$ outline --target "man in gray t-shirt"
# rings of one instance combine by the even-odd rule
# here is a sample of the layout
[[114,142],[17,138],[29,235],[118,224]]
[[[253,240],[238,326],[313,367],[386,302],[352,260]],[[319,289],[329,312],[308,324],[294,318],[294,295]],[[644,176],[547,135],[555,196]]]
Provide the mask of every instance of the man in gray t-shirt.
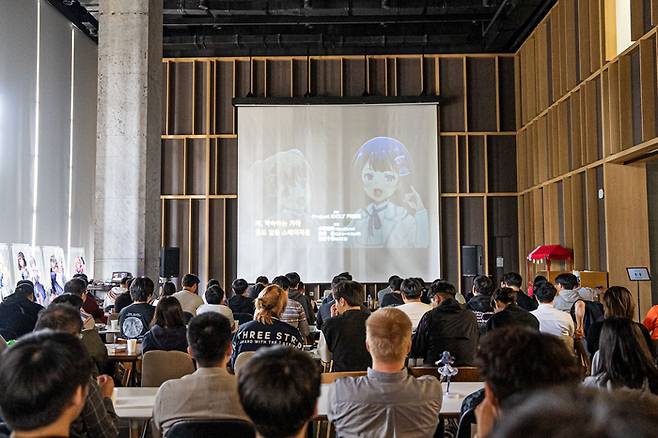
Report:
[[425,376],[418,378],[411,377],[404,366],[405,360],[411,346],[412,323],[404,312],[393,307],[376,310],[366,321],[366,345],[372,357],[372,366],[364,377],[338,379],[328,387],[328,420],[336,427],[336,435],[347,438],[359,437],[403,436],[412,438],[433,436],[437,428],[442,401],[442,385],[434,376]]

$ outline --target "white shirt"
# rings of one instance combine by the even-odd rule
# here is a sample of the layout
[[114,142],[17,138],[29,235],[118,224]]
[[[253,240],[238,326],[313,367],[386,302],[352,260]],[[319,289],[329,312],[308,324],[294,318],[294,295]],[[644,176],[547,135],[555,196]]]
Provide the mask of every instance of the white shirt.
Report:
[[203,299],[195,293],[186,290],[182,290],[172,295],[174,297],[179,300],[183,311],[192,314],[194,317],[199,306],[203,305],[204,303]]
[[233,333],[237,330],[237,324],[235,324],[233,313],[230,308],[224,305],[202,304],[204,305],[199,306],[195,313],[198,315],[208,312],[216,312],[226,317],[230,321]]
[[530,312],[533,315],[539,320],[541,332],[564,338],[567,343],[572,342],[575,330],[574,323],[569,313],[556,309],[552,303],[540,303],[537,309]]
[[411,302],[395,307],[404,312],[408,316],[412,323],[412,330],[415,331],[420,321],[423,316],[427,311],[432,310],[432,306],[421,302]]

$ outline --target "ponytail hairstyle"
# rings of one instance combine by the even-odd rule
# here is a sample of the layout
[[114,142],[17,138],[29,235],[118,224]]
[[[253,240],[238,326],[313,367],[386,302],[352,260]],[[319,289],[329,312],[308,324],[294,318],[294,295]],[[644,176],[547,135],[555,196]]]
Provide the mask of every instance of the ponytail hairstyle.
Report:
[[271,284],[261,291],[255,301],[255,312],[254,319],[263,324],[269,325],[273,325],[273,318],[279,318],[287,305],[288,300],[287,293],[279,286]]

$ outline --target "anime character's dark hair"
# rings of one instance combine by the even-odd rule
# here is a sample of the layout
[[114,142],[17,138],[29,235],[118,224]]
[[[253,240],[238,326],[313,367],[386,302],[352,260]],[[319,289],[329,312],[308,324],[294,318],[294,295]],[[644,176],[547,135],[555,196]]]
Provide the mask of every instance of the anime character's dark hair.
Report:
[[409,176],[412,172],[412,163],[410,155],[404,144],[397,140],[389,137],[375,137],[364,143],[356,153],[353,160],[353,167],[360,172],[365,165],[369,164],[372,169],[377,171],[394,170],[401,176]]

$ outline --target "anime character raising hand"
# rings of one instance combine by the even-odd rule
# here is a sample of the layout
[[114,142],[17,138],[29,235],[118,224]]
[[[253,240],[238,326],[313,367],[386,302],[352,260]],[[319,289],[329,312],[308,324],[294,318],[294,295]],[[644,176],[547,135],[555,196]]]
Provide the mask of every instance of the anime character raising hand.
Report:
[[385,137],[375,137],[362,145],[355,155],[353,161],[354,170],[360,178],[363,190],[371,202],[366,207],[356,211],[361,217],[350,224],[359,234],[352,243],[352,247],[377,248],[426,248],[429,244],[429,221],[427,211],[420,196],[409,181],[412,171],[412,160],[406,147],[396,139]]

